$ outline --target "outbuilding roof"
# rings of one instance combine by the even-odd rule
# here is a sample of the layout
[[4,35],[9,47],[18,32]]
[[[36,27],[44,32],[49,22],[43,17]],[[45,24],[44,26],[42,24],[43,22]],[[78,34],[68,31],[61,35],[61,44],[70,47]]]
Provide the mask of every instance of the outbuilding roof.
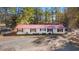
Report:
[[51,25],[53,24],[47,25],[43,25],[45,24],[41,25],[37,24],[38,25],[34,24],[27,25],[25,24],[20,24],[16,26],[16,30],[18,28],[19,29],[23,29],[21,28],[26,29],[32,29],[37,28],[35,29],[40,28],[49,28],[47,29],[56,28],[63,28],[65,27],[61,24],[57,25]]

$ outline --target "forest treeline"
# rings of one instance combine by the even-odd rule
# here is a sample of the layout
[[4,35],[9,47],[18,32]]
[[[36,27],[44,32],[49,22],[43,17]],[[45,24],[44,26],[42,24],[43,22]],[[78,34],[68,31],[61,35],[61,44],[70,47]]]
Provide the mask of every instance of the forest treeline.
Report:
[[0,10],[0,23],[5,23],[7,27],[8,26],[13,27],[17,24],[49,24],[47,23],[51,24],[50,23],[54,24],[55,23],[62,24],[67,27],[70,28],[79,28],[79,8],[77,7],[1,7]]

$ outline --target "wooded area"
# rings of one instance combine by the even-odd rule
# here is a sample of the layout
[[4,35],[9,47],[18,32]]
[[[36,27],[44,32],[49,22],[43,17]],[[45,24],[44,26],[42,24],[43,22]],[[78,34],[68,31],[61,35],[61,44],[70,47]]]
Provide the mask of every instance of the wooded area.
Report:
[[1,7],[0,10],[0,23],[4,23],[9,27],[13,27],[17,24],[50,24],[48,23],[52,24],[50,23],[54,24],[56,23],[60,24],[60,23],[69,28],[75,28],[73,29],[79,28],[79,8],[77,7]]

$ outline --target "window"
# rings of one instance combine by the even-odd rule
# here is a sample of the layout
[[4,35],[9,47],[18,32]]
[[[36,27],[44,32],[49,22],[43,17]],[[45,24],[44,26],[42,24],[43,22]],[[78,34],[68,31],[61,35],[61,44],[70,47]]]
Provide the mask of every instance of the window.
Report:
[[30,29],[30,32],[36,32],[36,29]]
[[65,29],[65,31],[68,31],[68,29]]
[[52,32],[54,30],[52,29],[47,29],[47,32]]
[[21,29],[17,29],[18,32],[23,32],[23,28]]
[[57,32],[63,32],[63,29],[57,29]]
[[40,31],[46,31],[46,29],[40,29]]

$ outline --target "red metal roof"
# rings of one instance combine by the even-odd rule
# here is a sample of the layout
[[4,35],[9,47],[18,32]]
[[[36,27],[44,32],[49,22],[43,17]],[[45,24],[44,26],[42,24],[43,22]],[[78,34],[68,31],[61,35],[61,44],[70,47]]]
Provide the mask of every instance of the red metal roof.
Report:
[[36,24],[38,25],[34,24],[27,25],[23,24],[19,24],[21,25],[17,25],[16,28],[20,29],[25,28],[25,29],[34,28],[50,28],[48,29],[53,28],[63,28],[65,27],[61,24],[57,25],[51,25],[53,24],[49,25],[40,25]]

